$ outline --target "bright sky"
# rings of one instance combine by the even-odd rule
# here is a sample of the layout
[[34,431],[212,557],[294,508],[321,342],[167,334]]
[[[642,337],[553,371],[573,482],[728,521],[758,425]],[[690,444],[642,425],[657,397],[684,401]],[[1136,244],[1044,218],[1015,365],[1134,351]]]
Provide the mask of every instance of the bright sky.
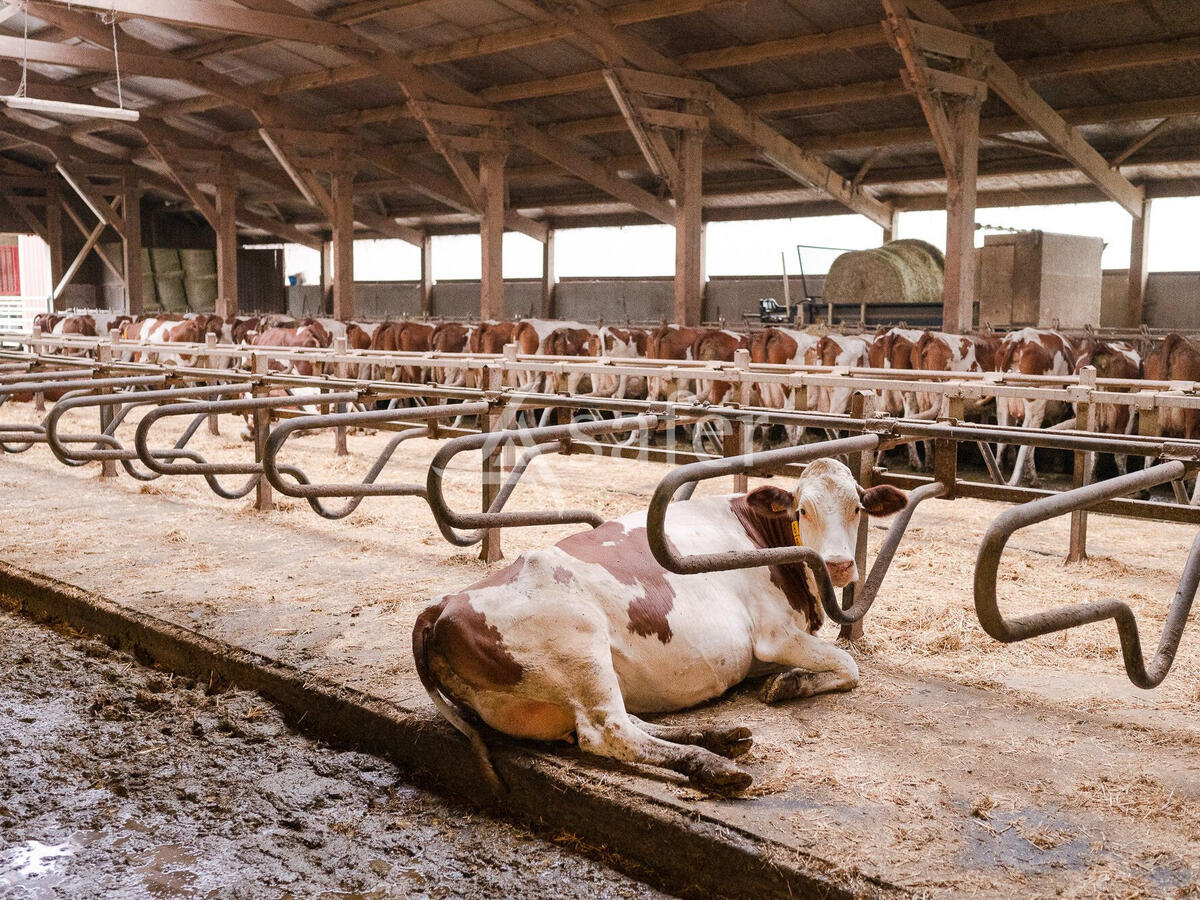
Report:
[[[781,253],[786,254],[789,273],[798,271],[796,245],[803,243],[851,250],[879,246],[882,230],[859,215],[746,222],[715,222],[707,225],[707,268],[709,276],[781,273]],[[673,275],[674,266],[674,234],[669,225],[559,230],[556,242],[556,266],[558,277],[628,277]],[[1112,202],[1055,206],[984,209],[976,214],[980,225],[1096,236],[1106,240],[1103,267],[1117,269],[1128,267],[1131,218]],[[1149,243],[1150,271],[1200,271],[1200,198],[1168,198],[1154,200]],[[419,248],[398,240],[359,240],[355,246],[355,278],[361,281],[416,280],[420,275]],[[480,244],[478,235],[438,236],[433,239],[434,280],[477,279],[480,275]],[[509,232],[504,238],[504,276],[511,278],[535,278],[541,275],[541,244],[526,236]],[[945,213],[939,212],[911,212],[900,215],[898,237],[924,239],[944,250]],[[284,255],[287,274],[303,273],[309,284],[319,280],[319,256],[315,251],[289,244]],[[805,271],[814,274],[825,272],[838,251],[802,250]],[[976,245],[981,247],[986,230],[976,231]]]

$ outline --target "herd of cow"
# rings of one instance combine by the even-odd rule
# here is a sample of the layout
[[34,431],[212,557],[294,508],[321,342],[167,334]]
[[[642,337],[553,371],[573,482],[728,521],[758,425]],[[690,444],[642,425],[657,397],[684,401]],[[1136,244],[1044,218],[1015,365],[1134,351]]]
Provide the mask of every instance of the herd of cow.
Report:
[[[1169,335],[1143,359],[1132,344],[1089,337],[1078,342],[1055,330],[1026,328],[1005,334],[963,335],[896,327],[862,335],[822,334],[772,327],[745,334],[725,329],[667,325],[647,330],[544,319],[471,323],[404,320],[362,325],[323,318],[290,319],[276,315],[226,320],[214,315],[161,315],[132,319],[128,316],[43,314],[34,322],[44,333],[94,335],[117,330],[123,338],[151,343],[201,342],[211,333],[222,343],[290,348],[326,348],[341,336],[350,350],[499,354],[512,343],[520,354],[583,358],[733,361],[737,350],[747,350],[752,364],[959,372],[992,372],[1066,376],[1093,365],[1099,377],[1184,382],[1200,381],[1200,347],[1181,335]],[[570,377],[568,391],[606,397],[659,400],[681,392],[717,404],[726,399],[731,385],[716,380],[689,385],[667,379],[624,376],[616,368],[612,375]],[[993,416],[998,424],[1035,428],[1051,426],[1072,413],[1065,404],[1014,398],[1004,403],[980,402],[967,413],[980,418]],[[893,415],[926,416],[938,412],[939,394],[883,389],[878,392],[878,408]],[[371,377],[461,385],[463,369],[412,366],[390,371],[375,368]],[[1200,415],[1190,410],[1167,410],[1158,425],[1166,436],[1200,438]],[[1097,429],[1107,433],[1131,433],[1135,423],[1128,406],[1114,405],[1098,409]],[[851,388],[810,391],[808,407],[823,412],[846,412]],[[765,382],[755,386],[753,404],[783,409],[791,399],[785,385]],[[1037,482],[1032,452],[1019,457],[1011,483]],[[289,367],[300,375],[313,374],[313,364],[300,359]],[[924,466],[917,447],[909,444],[910,464]]]

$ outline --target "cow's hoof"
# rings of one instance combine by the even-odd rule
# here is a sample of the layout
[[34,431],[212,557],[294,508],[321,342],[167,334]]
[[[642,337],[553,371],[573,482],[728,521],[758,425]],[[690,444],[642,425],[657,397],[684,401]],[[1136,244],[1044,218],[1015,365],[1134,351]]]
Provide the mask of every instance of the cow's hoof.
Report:
[[752,732],[747,727],[739,726],[731,728],[710,730],[702,733],[696,743],[713,752],[730,759],[740,757],[750,750],[753,744]]
[[753,781],[752,775],[734,767],[723,768],[719,769],[705,766],[691,776],[690,781],[698,789],[706,793],[728,795],[740,793],[749,788]]
[[767,704],[775,704],[811,695],[811,673],[790,670],[770,676],[763,684],[760,695],[763,702]]

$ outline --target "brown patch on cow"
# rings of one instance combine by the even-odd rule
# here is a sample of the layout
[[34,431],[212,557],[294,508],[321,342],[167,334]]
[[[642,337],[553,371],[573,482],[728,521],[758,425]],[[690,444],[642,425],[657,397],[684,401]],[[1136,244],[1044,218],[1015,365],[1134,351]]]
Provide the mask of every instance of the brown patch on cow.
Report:
[[[750,495],[731,498],[730,502],[732,510],[752,542],[760,549],[796,546],[792,529],[797,517],[785,506],[782,512],[774,512],[779,503],[773,495],[766,498],[766,502],[756,502],[750,497],[763,491],[775,491],[786,494],[781,488],[762,488]],[[783,592],[790,606],[806,617],[809,633],[816,634],[823,622],[822,610],[808,583],[806,565],[802,563],[768,567],[771,582]]]
[[571,583],[573,579],[572,573],[566,569],[561,567],[556,567],[553,571],[553,578],[556,583],[563,585],[567,585]]
[[444,666],[460,679],[475,688],[484,689],[514,685],[520,682],[524,669],[505,647],[502,634],[471,603],[472,591],[509,584],[518,578],[524,566],[523,557],[460,592],[443,598],[441,611],[433,625],[427,641],[431,669],[440,676],[439,669]]
[[875,486],[864,491],[860,497],[860,505],[870,516],[890,516],[905,508],[908,500],[907,494],[894,486],[885,484]]
[[629,632],[645,637],[655,636],[664,644],[669,643],[673,635],[667,618],[674,605],[675,591],[666,578],[666,572],[656,561],[649,547],[646,528],[638,527],[626,532],[621,523],[612,520],[591,531],[570,536],[555,546],[581,561],[599,565],[621,584],[642,589],[642,595],[631,600],[628,606]]

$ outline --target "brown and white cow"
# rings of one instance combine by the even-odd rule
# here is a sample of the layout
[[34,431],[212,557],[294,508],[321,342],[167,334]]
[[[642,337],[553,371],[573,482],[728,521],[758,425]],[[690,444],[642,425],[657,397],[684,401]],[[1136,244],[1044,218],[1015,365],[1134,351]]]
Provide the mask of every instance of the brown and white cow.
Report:
[[[648,359],[659,360],[693,360],[693,349],[695,343],[705,329],[683,326],[672,323],[664,325],[650,333],[647,340],[646,355]],[[673,391],[670,379],[662,377],[653,377],[648,380],[648,400],[671,400],[676,398],[667,395]]]
[[[868,363],[868,342],[861,337],[835,334],[826,334],[805,352],[805,365],[813,365],[852,368],[865,367]],[[822,412],[843,413],[847,411],[850,398],[853,392],[851,388],[823,388],[815,390],[815,398],[814,408]]]
[[[589,339],[588,355],[595,358],[624,359],[644,358],[647,353],[648,334],[644,330],[603,326]],[[630,376],[621,374],[595,376],[592,380],[594,396],[639,399],[646,396],[646,379],[639,376]]]
[[[434,329],[430,338],[430,349],[438,353],[464,353],[468,351],[469,343],[476,326],[453,322],[442,322]],[[443,385],[456,387],[465,385],[465,368],[434,367],[432,373],[434,381]]]
[[[433,332],[433,326],[419,322],[406,320],[401,322],[386,322],[377,327],[371,339],[370,349],[388,352],[421,353],[429,352],[431,348],[430,340]],[[400,381],[408,383],[424,383],[424,370],[420,366],[391,367],[376,367],[374,377],[378,379],[398,377]]]
[[514,335],[519,323],[508,321],[487,321],[478,323],[469,336],[468,349],[470,353],[491,354],[497,355],[502,354],[506,344],[514,342]]
[[[316,320],[310,319],[304,324],[292,326],[273,326],[256,335],[250,343],[254,346],[293,349],[315,349],[327,346],[328,333]],[[269,359],[268,364],[269,370],[279,372],[293,371],[299,375],[308,376],[314,374],[314,364],[307,360],[286,361],[277,359]]]
[[[1068,375],[1074,372],[1076,349],[1069,339],[1057,331],[1030,327],[1006,334],[997,349],[995,370],[1004,373],[1018,373],[1026,375]],[[1039,428],[1062,417],[1067,409],[1066,404],[1056,401],[1011,398],[1006,401],[1002,399],[997,402],[997,422],[1002,428],[1014,422],[1028,428]],[[1015,486],[1027,478],[1030,484],[1036,486],[1039,482],[1037,477],[1032,447],[1021,446],[1009,484]],[[1002,444],[996,451],[998,461],[1005,448]]]
[[[414,656],[421,680],[440,713],[470,739],[494,780],[474,719],[513,737],[537,740],[576,740],[581,749],[597,755],[672,769],[706,791],[731,792],[748,788],[752,777],[729,760],[748,750],[752,737],[746,728],[663,727],[635,717],[680,710],[719,696],[751,675],[773,673],[761,689],[764,701],[774,703],[857,686],[858,668],[849,653],[815,636],[823,617],[813,574],[803,565],[731,570],[680,576],[660,567],[647,543],[645,513],[639,511],[529,554],[472,586],[445,596],[418,616],[413,635]],[[682,554],[708,553],[794,545],[796,539],[820,553],[835,586],[856,582],[855,548],[860,515],[890,515],[905,506],[905,495],[890,485],[861,490],[843,463],[823,458],[806,467],[794,492],[768,486],[744,495],[706,497],[671,504],[666,527],[668,539]]]
[[[1118,341],[1105,341],[1090,337],[1083,343],[1073,371],[1078,375],[1085,367],[1094,366],[1098,378],[1128,380],[1139,380],[1142,376],[1142,362],[1139,352],[1129,343]],[[1095,404],[1095,430],[1110,434],[1131,434],[1135,423],[1131,406],[1123,404]],[[1115,454],[1114,459],[1119,474],[1127,473],[1127,455]]]
[[[692,357],[698,361],[715,362],[732,362],[738,349],[748,349],[749,339],[748,335],[724,329],[705,329],[697,338],[692,351]],[[697,380],[697,394],[699,398],[715,405],[723,403],[733,387],[731,383],[723,381]]]

